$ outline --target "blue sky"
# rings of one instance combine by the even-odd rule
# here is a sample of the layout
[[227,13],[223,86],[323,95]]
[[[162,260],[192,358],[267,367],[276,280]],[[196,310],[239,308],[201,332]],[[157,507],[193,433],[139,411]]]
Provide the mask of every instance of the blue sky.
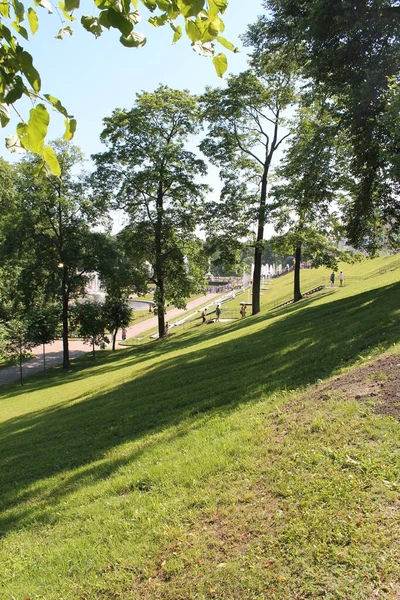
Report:
[[[49,93],[59,98],[67,109],[79,121],[74,141],[83,151],[87,158],[92,154],[103,150],[98,136],[102,129],[102,119],[110,114],[115,107],[129,108],[133,105],[136,93],[143,90],[152,91],[161,83],[176,88],[187,88],[193,93],[201,93],[206,85],[216,86],[224,84],[216,75],[211,60],[198,55],[191,49],[189,41],[183,36],[179,42],[172,46],[172,30],[168,27],[155,29],[145,22],[146,14],[137,28],[149,38],[145,47],[131,50],[120,45],[118,32],[114,30],[104,32],[103,36],[97,39],[82,28],[78,20],[73,23],[74,35],[61,41],[56,40],[55,36],[62,25],[57,14],[47,16],[47,11],[37,8],[40,20],[39,30],[29,43],[23,40],[23,46],[34,56],[34,63],[42,78],[42,93]],[[238,55],[227,51],[229,66],[228,72],[238,73],[246,68],[246,52],[239,39],[239,35],[245,32],[247,24],[254,22],[263,11],[260,0],[230,0],[224,18],[226,28],[224,35],[242,50]],[[63,118],[53,111],[50,129],[50,138],[60,137],[63,133]],[[15,118],[9,126],[2,131],[2,154],[9,161],[11,157],[4,147],[5,136],[15,131],[15,126],[19,119]],[[25,117],[28,113],[29,107],[27,103],[19,107]],[[83,14],[90,14],[91,6],[83,2]]]

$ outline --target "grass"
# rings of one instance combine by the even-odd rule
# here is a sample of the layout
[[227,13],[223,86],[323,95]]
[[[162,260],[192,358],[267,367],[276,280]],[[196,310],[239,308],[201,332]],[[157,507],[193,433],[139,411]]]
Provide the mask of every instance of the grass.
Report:
[[[291,291],[290,275],[274,281],[263,297],[263,313],[231,324],[215,324],[170,335],[170,339],[115,353],[105,352],[94,362],[87,356],[66,373],[57,368],[48,371],[46,380],[36,376],[26,380],[23,391],[11,385],[0,391],[0,509],[0,599],[60,600],[128,598],[265,599],[272,600],[314,598],[341,599],[397,599],[400,588],[398,562],[400,536],[398,531],[399,422],[374,412],[374,402],[359,403],[332,392],[322,399],[315,393],[315,385],[384,352],[399,352],[399,278],[394,256],[345,267],[346,285],[280,309],[273,309],[276,300]],[[317,275],[304,271],[303,289]]]

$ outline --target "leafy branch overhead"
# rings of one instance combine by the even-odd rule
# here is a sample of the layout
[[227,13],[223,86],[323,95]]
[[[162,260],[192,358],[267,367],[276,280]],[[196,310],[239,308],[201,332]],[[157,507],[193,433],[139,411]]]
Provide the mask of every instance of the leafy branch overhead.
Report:
[[[3,128],[9,123],[13,108],[22,122],[18,124],[16,134],[8,137],[6,144],[11,152],[32,151],[43,158],[42,167],[56,175],[61,174],[54,151],[45,142],[50,120],[49,109],[53,109],[63,115],[65,122],[64,140],[73,139],[76,127],[76,121],[59,99],[49,94],[42,94],[40,74],[33,64],[33,58],[20,43],[22,38],[27,41],[39,29],[39,15],[36,9],[40,8],[52,13],[54,9],[68,25],[60,29],[55,38],[60,39],[73,33],[71,25],[77,18],[74,13],[80,8],[80,0],[59,0],[56,6],[46,0],[34,0],[35,8],[27,6],[18,0],[1,0],[0,5],[0,37],[1,41],[0,62],[0,123]],[[201,55],[211,57],[218,75],[222,76],[227,68],[227,60],[224,52],[216,53],[215,48],[216,43],[232,51],[236,51],[233,45],[223,36],[224,24],[221,18],[227,7],[229,0],[152,0],[95,0],[96,14],[81,16],[80,21],[84,28],[98,38],[106,29],[116,28],[121,34],[120,43],[129,48],[143,46],[146,42],[144,35],[135,29],[141,18],[140,9],[146,8],[151,14],[148,20],[154,27],[169,25],[172,30],[172,42],[176,43],[185,31],[194,50]],[[26,122],[17,110],[16,103],[25,96],[35,103]],[[179,17],[184,21],[178,25]]]

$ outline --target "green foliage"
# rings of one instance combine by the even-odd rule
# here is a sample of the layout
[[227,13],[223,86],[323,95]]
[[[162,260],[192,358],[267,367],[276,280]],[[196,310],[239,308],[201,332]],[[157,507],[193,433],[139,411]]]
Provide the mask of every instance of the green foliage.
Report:
[[[399,221],[399,172],[393,168],[397,160],[396,126],[398,114],[387,101],[391,83],[398,76],[400,59],[400,32],[398,7],[388,0],[360,1],[356,7],[350,2],[330,2],[329,6],[318,0],[312,0],[302,4],[293,0],[267,0],[263,3],[267,11],[248,31],[247,43],[254,48],[253,61],[260,69],[277,49],[284,54],[289,62],[296,56],[302,74],[308,85],[309,93],[326,99],[337,120],[340,133],[350,151],[346,170],[352,181],[347,188],[346,219],[349,239],[354,246],[378,248],[383,226],[389,229],[396,244]],[[321,146],[317,146],[310,156],[317,162]]]
[[115,350],[116,335],[119,329],[122,328],[128,327],[131,321],[133,312],[129,306],[126,298],[118,297],[111,297],[107,296],[105,302],[103,309],[104,320],[106,328],[112,333],[113,341],[113,350]]
[[220,175],[225,184],[221,196],[222,201],[229,199],[230,215],[215,230],[220,236],[213,236],[216,242],[222,238],[221,226],[226,225],[227,249],[232,246],[234,256],[238,244],[231,246],[232,230],[235,226],[234,215],[240,215],[236,234],[237,240],[243,236],[246,227],[256,224],[257,231],[254,246],[253,315],[260,311],[260,296],[261,258],[264,235],[264,229],[267,219],[267,190],[271,165],[274,155],[283,141],[289,134],[281,129],[286,123],[283,112],[296,102],[296,70],[282,67],[279,54],[271,57],[268,66],[261,72],[249,70],[237,76],[230,76],[224,89],[207,89],[201,100],[204,118],[208,125],[207,137],[202,141],[200,147],[212,163],[220,168]]
[[105,205],[98,199],[88,197],[88,188],[83,179],[73,175],[72,170],[81,163],[82,155],[79,149],[63,141],[53,143],[61,171],[61,177],[37,175],[39,161],[38,157],[29,157],[14,168],[14,199],[0,217],[0,256],[2,260],[1,279],[5,288],[7,280],[12,282],[1,301],[9,303],[8,314],[12,317],[12,308],[22,304],[27,312],[38,304],[59,301],[59,316],[62,312],[65,360],[68,364],[67,332],[68,328],[68,301],[84,292],[88,272],[94,271],[99,264],[104,234],[94,233],[92,229],[97,224],[104,224]]
[[27,337],[36,345],[42,344],[43,345],[54,341],[60,335],[60,309],[59,304],[47,302],[49,303],[35,304],[28,313],[27,322]]
[[92,301],[77,303],[71,311],[71,320],[79,336],[83,338],[84,342],[90,344],[93,350],[93,356],[95,356],[95,346],[102,346],[110,341],[105,332],[108,321],[108,316],[105,312],[102,304]]
[[39,343],[31,337],[29,330],[29,323],[27,318],[21,313],[18,315],[14,315],[13,318],[0,322],[0,357],[7,360],[19,360],[20,376],[20,382],[23,386],[22,371],[22,365],[23,357],[34,347]]
[[[0,5],[0,39],[2,43],[0,79],[0,126],[5,127],[11,119],[9,107],[25,96],[37,103],[31,111],[28,122],[22,121],[17,126],[17,136],[9,136],[7,146],[12,152],[31,151],[40,156],[45,167],[54,175],[60,176],[61,171],[51,147],[44,144],[50,119],[48,107],[53,108],[66,117],[64,139],[68,140],[72,139],[76,126],[76,121],[67,111],[58,99],[49,94],[42,94],[40,75],[34,66],[32,57],[20,43],[20,38],[29,41],[29,33],[22,23],[27,19],[31,35],[35,34],[39,26],[39,16],[35,10],[19,1],[4,0]],[[231,50],[235,50],[232,44],[219,35],[224,31],[224,23],[220,17],[227,7],[227,0],[212,0],[206,4],[203,0],[140,0],[141,4],[151,13],[158,12],[148,21],[156,27],[170,24],[174,32],[173,39],[174,44],[181,37],[182,27],[174,22],[181,16],[184,20],[186,33],[196,51],[207,56],[213,56],[213,62],[219,77],[227,70],[227,61],[225,55],[220,53],[214,56],[215,43],[219,43]],[[141,17],[138,8],[138,0],[116,3],[109,0],[96,0],[95,7],[99,11],[94,15],[82,15],[80,22],[84,28],[97,37],[101,35],[105,29],[115,28],[121,33],[120,40],[121,44],[129,48],[142,46],[147,42],[142,34],[134,30]],[[81,7],[79,0],[59,1],[56,10],[72,23],[76,19],[73,13]],[[46,0],[35,0],[35,5],[53,12],[53,6]],[[59,30],[57,38],[62,39],[64,35],[72,35],[73,31],[70,25]],[[17,38],[5,23],[9,24],[18,33]]]
[[197,290],[199,269],[186,263],[190,253],[193,261],[202,260],[201,254],[191,253],[192,246],[195,241],[194,231],[201,218],[201,206],[207,186],[198,182],[198,178],[206,174],[205,163],[185,148],[189,137],[198,131],[200,116],[197,100],[186,91],[173,90],[161,85],[154,93],[143,92],[137,95],[135,106],[130,110],[115,110],[112,116],[104,120],[105,128],[100,137],[108,148],[104,153],[93,156],[98,169],[92,178],[93,188],[98,197],[126,210],[129,216],[130,222],[122,236],[128,260],[137,265],[148,264],[148,280],[156,285],[159,291],[159,334],[163,336],[165,302],[170,300],[177,306],[184,306],[186,298]]

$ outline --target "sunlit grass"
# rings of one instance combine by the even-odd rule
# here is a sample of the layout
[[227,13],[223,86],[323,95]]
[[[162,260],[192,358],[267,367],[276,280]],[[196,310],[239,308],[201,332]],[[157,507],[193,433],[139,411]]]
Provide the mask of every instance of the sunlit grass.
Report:
[[[41,377],[28,378],[22,391],[15,385],[1,389],[0,410],[1,493],[0,598],[59,600],[130,598],[269,599],[304,598],[397,598],[399,539],[394,526],[398,517],[399,423],[374,413],[373,406],[349,401],[333,394],[322,401],[311,394],[314,384],[386,351],[399,352],[399,269],[395,266],[397,257],[389,257],[344,267],[346,285],[280,309],[274,308],[275,299],[291,293],[291,274],[273,281],[263,298],[262,314],[235,322],[208,325],[172,334],[169,339],[114,353],[104,351],[94,362],[88,355],[66,373],[60,368],[50,370],[45,381]],[[316,277],[317,272],[303,271],[303,291]]]

